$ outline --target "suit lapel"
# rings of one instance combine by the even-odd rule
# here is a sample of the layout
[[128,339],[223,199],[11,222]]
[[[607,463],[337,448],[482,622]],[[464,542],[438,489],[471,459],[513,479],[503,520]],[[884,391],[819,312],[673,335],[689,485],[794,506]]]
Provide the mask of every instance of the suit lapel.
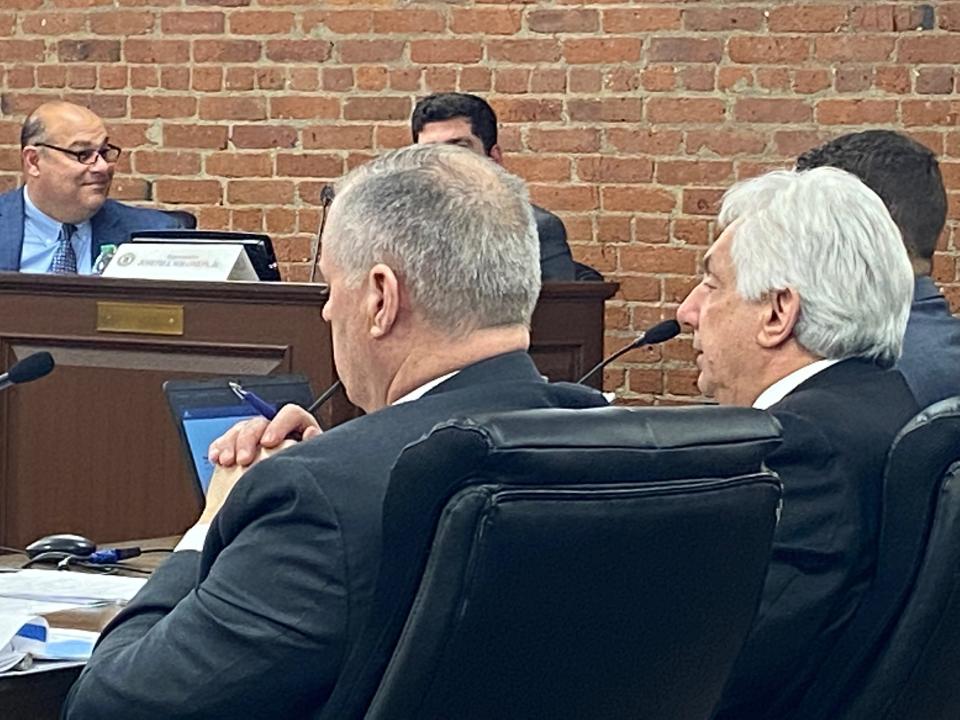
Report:
[[23,189],[20,188],[0,196],[0,270],[19,270],[23,242],[24,222],[24,212]]
[[100,253],[103,244],[108,244],[108,240],[119,235],[117,228],[119,224],[119,218],[112,206],[114,202],[108,199],[101,208],[91,219],[92,240],[91,245],[91,263],[95,260]]

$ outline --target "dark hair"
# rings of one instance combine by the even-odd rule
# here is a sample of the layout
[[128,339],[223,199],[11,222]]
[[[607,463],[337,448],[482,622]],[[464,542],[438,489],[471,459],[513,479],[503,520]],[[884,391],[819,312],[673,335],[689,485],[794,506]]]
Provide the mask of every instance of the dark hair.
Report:
[[901,232],[906,249],[912,259],[931,260],[946,219],[947,200],[942,177],[935,154],[923,145],[899,133],[886,130],[870,130],[844,135],[802,154],[795,165],[799,171],[822,166],[832,166],[854,174],[881,198]]
[[42,140],[45,132],[45,127],[38,113],[31,113],[25,120],[21,129],[20,139],[21,149],[29,145],[35,144],[38,141]]
[[429,123],[463,117],[469,119],[472,133],[480,139],[487,155],[497,142],[497,118],[491,106],[479,96],[462,93],[438,93],[427,96],[416,103],[411,119],[411,129],[414,142],[416,142],[425,125]]

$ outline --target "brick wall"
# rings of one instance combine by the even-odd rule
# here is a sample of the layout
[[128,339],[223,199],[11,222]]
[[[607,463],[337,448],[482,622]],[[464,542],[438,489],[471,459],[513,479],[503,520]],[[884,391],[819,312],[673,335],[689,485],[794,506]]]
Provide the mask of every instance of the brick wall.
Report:
[[[0,19],[0,190],[18,183],[18,128],[25,112],[45,98],[62,97],[89,104],[108,121],[113,138],[124,147],[114,197],[194,210],[202,227],[268,231],[275,238],[288,279],[302,279],[317,223],[321,184],[377,152],[408,143],[407,121],[416,95],[454,89],[487,95],[500,115],[508,166],[528,179],[534,199],[564,217],[576,255],[622,285],[607,311],[608,345],[612,350],[651,322],[669,316],[693,282],[698,258],[709,241],[717,198],[732,181],[788,164],[799,152],[831,136],[863,127],[902,127],[939,154],[951,195],[951,222],[942,240],[934,275],[960,310],[960,240],[956,224],[960,186],[960,133],[954,128],[960,106],[953,94],[960,55],[960,2],[741,2],[731,1],[550,3],[239,0],[1,0]],[[697,392],[689,342],[675,342],[631,355],[607,373],[606,386],[633,402],[682,400]]]

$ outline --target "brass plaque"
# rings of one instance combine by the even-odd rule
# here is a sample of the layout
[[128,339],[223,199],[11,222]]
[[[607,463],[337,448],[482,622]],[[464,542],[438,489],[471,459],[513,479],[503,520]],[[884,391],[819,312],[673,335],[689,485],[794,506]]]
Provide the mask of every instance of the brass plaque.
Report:
[[102,332],[150,334],[157,335],[183,335],[183,305],[109,302],[97,302],[97,331]]

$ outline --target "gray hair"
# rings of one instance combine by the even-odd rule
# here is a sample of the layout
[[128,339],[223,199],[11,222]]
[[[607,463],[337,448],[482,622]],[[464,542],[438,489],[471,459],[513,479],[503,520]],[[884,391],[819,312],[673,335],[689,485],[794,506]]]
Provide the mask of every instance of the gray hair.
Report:
[[373,265],[383,261],[397,272],[410,295],[413,306],[427,322],[450,334],[459,334],[482,328],[518,324],[528,326],[540,291],[539,245],[533,213],[524,183],[488,159],[458,147],[442,144],[416,145],[389,152],[352,171],[339,182],[323,246],[352,285],[358,284]]
[[737,290],[746,300],[758,300],[769,291],[793,287],[800,295],[801,309],[795,332],[796,340],[810,352],[832,360],[853,357],[869,358],[884,366],[892,366],[900,354],[913,292],[913,272],[898,229],[880,198],[855,176],[829,166],[805,171],[776,171],[734,185],[724,196],[718,222],[724,227],[735,223],[731,253],[737,277]]

